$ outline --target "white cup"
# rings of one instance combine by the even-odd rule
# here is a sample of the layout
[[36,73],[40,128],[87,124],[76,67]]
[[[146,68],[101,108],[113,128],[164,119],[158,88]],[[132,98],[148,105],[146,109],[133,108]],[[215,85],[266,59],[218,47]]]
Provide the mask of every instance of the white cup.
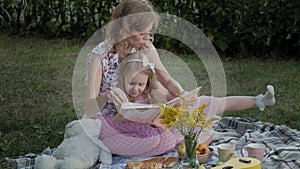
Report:
[[227,143],[223,143],[225,144],[221,144],[217,146],[218,150],[218,157],[220,162],[225,162],[232,158],[235,158],[236,157],[235,150],[235,145],[233,144]]
[[258,159],[262,162],[264,159],[265,150],[266,148],[264,144],[258,143],[251,143],[249,144],[240,150],[241,151],[241,155],[244,156],[246,156],[243,153],[243,149],[247,149],[246,150],[248,153],[248,157],[250,157]]

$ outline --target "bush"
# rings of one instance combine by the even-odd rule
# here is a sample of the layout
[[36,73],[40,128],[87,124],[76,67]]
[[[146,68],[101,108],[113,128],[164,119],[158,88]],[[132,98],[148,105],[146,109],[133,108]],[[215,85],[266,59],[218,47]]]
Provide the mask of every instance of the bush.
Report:
[[[196,0],[183,0],[171,1],[151,0],[159,13],[169,13],[184,18],[202,30],[212,42],[220,54],[224,55],[239,56],[251,55],[262,56],[282,55],[291,57],[293,53],[298,54],[300,44],[299,35],[300,1],[286,0],[277,1],[259,0],[249,0],[245,1],[229,0],[224,1],[218,0],[211,1],[209,0],[200,1]],[[89,37],[97,30],[106,24],[109,20],[112,10],[116,5],[119,0],[103,1],[73,0],[52,0],[42,1],[24,0],[20,1],[15,0],[11,1],[2,1],[0,13],[0,28],[9,30],[15,34],[28,34],[34,32],[42,35],[47,38],[80,38],[85,39]],[[189,49],[180,43],[169,38],[158,36],[157,41],[157,45],[172,50],[190,53]]]

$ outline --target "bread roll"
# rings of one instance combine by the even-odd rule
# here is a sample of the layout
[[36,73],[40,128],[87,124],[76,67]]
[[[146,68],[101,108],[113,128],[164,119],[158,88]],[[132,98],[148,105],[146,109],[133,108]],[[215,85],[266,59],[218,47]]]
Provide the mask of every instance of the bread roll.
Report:
[[143,162],[128,162],[126,166],[126,169],[141,169],[141,168],[143,164]]
[[164,162],[163,167],[166,168],[170,168],[175,167],[176,163],[177,165],[178,159],[179,158],[174,157],[170,157]]
[[177,165],[178,159],[175,157],[170,157],[167,159],[164,158],[166,157],[156,157],[158,158],[154,158],[142,161],[134,162],[128,162],[126,166],[126,169],[155,169],[170,168],[175,167],[176,163]]

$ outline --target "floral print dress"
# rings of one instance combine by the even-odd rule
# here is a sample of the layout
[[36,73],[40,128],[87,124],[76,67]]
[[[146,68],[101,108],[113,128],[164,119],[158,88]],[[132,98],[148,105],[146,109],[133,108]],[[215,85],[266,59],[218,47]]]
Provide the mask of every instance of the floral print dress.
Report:
[[[108,53],[105,49],[104,43],[102,42],[93,49],[92,52],[93,53],[99,56],[102,62],[102,76],[100,89],[100,93],[104,93],[109,91],[116,87],[117,83],[119,60],[118,54],[110,53]],[[101,111],[101,114],[104,116],[114,117],[117,113],[117,111],[112,101],[108,101],[104,106]],[[90,57],[89,59],[88,64],[90,61]]]

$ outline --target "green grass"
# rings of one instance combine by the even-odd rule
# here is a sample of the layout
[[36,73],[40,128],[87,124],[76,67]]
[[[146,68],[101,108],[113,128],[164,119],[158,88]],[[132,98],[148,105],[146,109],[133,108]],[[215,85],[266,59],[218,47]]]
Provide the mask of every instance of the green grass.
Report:
[[[4,34],[0,34],[0,71],[1,71],[0,90],[0,161],[4,161],[4,157],[15,157],[20,155],[24,155],[30,152],[39,153],[49,146],[52,148],[60,144],[63,138],[64,127],[68,122],[77,118],[73,107],[72,98],[72,80],[73,70],[77,56],[81,49],[82,43],[76,41],[58,40],[46,40],[34,38],[30,38],[10,37]],[[255,95],[266,92],[265,86],[268,84],[274,84],[277,98],[277,103],[275,107],[268,108],[262,113],[256,108],[243,111],[231,112],[227,112],[223,115],[256,118],[260,120],[277,124],[284,124],[295,129],[300,129],[300,120],[299,116],[300,108],[300,96],[299,98],[300,84],[299,74],[300,70],[300,62],[292,60],[259,60],[254,58],[242,59],[235,59],[221,58],[226,76],[227,84],[227,95]],[[191,56],[182,56],[182,58],[189,66],[192,69],[198,83],[203,86],[202,94],[210,95],[210,82],[207,74],[200,61]]]
[[300,99],[299,95],[300,87],[300,80],[299,76],[300,66],[300,62],[293,60],[269,60],[244,59],[240,60],[223,61],[227,79],[228,95],[256,95],[265,91],[265,85],[271,84],[275,86],[276,99],[277,103],[274,107],[270,107],[261,112],[255,108],[246,111],[230,112],[226,113],[225,115],[256,118],[263,121],[270,122],[274,124],[284,124],[292,128],[300,130]]
[[71,86],[73,69],[76,58],[80,48],[79,44],[71,41],[57,40],[44,40],[32,38],[27,39],[0,35],[0,65],[1,77],[0,84],[1,88],[0,97],[0,157],[2,161],[4,157],[14,157],[20,155],[24,155],[30,152],[34,152],[39,153],[48,146],[55,147],[62,141],[64,128],[67,122],[76,119],[72,103]]

